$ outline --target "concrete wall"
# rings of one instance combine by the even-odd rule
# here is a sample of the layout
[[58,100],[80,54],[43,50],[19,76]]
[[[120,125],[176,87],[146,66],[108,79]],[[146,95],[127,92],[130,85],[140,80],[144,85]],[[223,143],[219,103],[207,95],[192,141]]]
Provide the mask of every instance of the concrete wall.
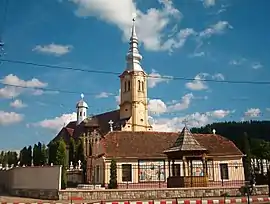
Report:
[[17,167],[7,170],[0,170],[0,189],[9,193],[12,195],[18,196],[38,198],[51,199],[57,199],[58,195],[58,191],[61,187],[61,166],[45,166],[43,167]]
[[[123,200],[127,201],[138,200],[153,200],[165,199],[188,198],[195,198],[202,197],[200,198],[213,197],[217,197],[226,195],[227,196],[233,196],[233,197],[242,195],[240,189],[235,187],[229,187],[225,188],[221,187],[215,188],[206,187],[206,188],[175,188],[167,189],[169,188],[153,189],[126,189],[104,190],[80,190],[74,191],[64,190],[59,191],[59,200],[68,200],[72,194],[73,197],[79,197],[84,200],[103,201],[107,200],[110,201],[118,201]],[[268,195],[268,186],[256,186],[257,195]]]

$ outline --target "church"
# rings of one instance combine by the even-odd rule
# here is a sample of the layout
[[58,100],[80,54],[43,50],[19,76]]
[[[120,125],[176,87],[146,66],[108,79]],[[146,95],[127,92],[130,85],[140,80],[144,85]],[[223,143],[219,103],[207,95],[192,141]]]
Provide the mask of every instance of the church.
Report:
[[82,137],[84,140],[85,148],[84,152],[87,157],[87,182],[101,185],[107,187],[110,180],[110,166],[112,159],[116,162],[116,169],[118,188],[182,187],[238,185],[241,186],[244,182],[244,172],[242,159],[244,155],[235,145],[233,142],[219,135],[213,129],[213,134],[192,134],[186,125],[181,132],[158,132],[154,131],[148,120],[147,87],[147,75],[141,65],[142,57],[138,48],[138,39],[135,29],[135,20],[134,18],[129,44],[129,48],[126,58],[126,68],[120,76],[120,100],[119,109],[112,111],[89,117],[87,115],[88,106],[82,95],[81,100],[76,104],[77,114],[77,121],[73,121],[61,129],[61,130],[53,140],[57,140],[62,137],[67,143],[71,137],[77,139]]

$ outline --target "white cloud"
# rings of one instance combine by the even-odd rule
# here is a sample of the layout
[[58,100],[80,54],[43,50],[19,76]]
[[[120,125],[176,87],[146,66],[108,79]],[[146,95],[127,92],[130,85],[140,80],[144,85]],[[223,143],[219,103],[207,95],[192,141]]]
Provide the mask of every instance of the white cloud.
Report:
[[246,58],[243,58],[239,59],[234,59],[229,62],[230,65],[234,65],[237,66],[241,65],[248,60],[244,59]]
[[260,62],[256,62],[252,64],[252,68],[255,69],[259,69],[263,67],[263,66]]
[[205,52],[201,51],[202,52],[195,52],[189,56],[193,58],[194,57],[201,57],[205,56]]
[[209,116],[197,112],[195,113],[181,117],[166,118],[162,118],[154,119],[154,121],[152,125],[154,130],[156,131],[167,132],[171,132],[180,131],[184,126],[184,120],[188,120],[187,125],[190,127],[200,127],[210,123],[211,122]]
[[206,79],[205,78],[210,74],[205,73],[201,73],[199,74],[194,77],[194,81],[190,82],[188,82],[185,84],[186,88],[191,89],[189,90],[194,90],[198,91],[199,90],[203,90],[208,89],[208,87],[204,81],[202,81]]
[[117,108],[119,108],[120,100],[121,89],[118,90],[118,95],[115,96],[115,99],[117,104]]
[[194,97],[192,93],[190,93],[185,95],[184,95],[179,102],[173,103],[172,105],[168,106],[168,111],[172,112],[175,111],[179,111],[184,110],[188,108],[191,102]]
[[112,95],[114,94],[106,92],[102,92],[94,97],[99,98],[107,98]]
[[8,75],[1,80],[0,81],[5,84],[11,84],[16,86],[20,86],[32,88],[42,88],[47,86],[49,84],[39,81],[38,79],[34,78],[33,78],[30,80],[24,81],[26,80],[19,79],[16,75],[10,74]]
[[153,114],[158,115],[166,112],[170,112],[181,111],[187,109],[190,105],[193,98],[194,100],[194,97],[192,93],[190,93],[183,96],[180,101],[175,100],[171,102],[173,103],[168,104],[164,103],[161,99],[150,99],[148,103],[148,109],[150,114]]
[[220,73],[218,73],[214,75],[211,77],[215,80],[217,80],[224,81],[225,79],[224,75]]
[[235,112],[235,110],[225,110],[219,109],[221,110],[217,110],[205,113],[208,115],[218,119],[221,119],[229,115],[230,114]]
[[152,71],[148,76],[148,86],[149,88],[153,88],[158,84],[164,82],[168,83],[169,81],[172,77],[173,76],[161,76],[156,70],[152,69]]
[[[16,76],[17,75],[10,74],[1,79],[0,82],[6,85],[6,86],[0,89],[0,98],[14,98],[18,96],[23,92],[27,90],[26,89],[20,87],[33,88],[43,88],[47,86],[49,84],[42,82],[36,78],[33,78],[29,80],[23,80]],[[9,85],[14,85],[12,86],[8,86]],[[18,87],[15,87],[16,86]]]
[[226,21],[220,21],[216,23],[217,24],[212,25],[208,28],[200,32],[199,35],[200,38],[209,38],[213,35],[219,34],[223,34],[228,28],[230,29],[234,28]]
[[153,121],[152,125],[154,130],[157,131],[167,132],[176,131],[180,131],[184,126],[184,120],[187,120],[187,124],[189,128],[194,127],[199,127],[204,126],[213,122],[217,119],[220,119],[225,117],[232,113],[236,112],[235,111],[223,110],[217,110],[213,111],[210,111],[205,113],[201,113],[197,112],[181,117],[165,118],[161,118],[153,119]]
[[46,119],[42,121],[33,124],[31,125],[37,126],[48,129],[50,129],[57,132],[58,131],[65,125],[66,125],[71,121],[76,121],[77,119],[77,114],[75,112],[68,114],[64,114],[59,117],[56,117],[52,119]]
[[72,49],[73,47],[69,45],[61,45],[52,43],[52,44],[41,46],[43,45],[37,45],[36,47],[31,50],[34,51],[41,53],[50,54],[57,56],[65,55],[65,54],[69,53]]
[[5,126],[21,122],[23,120],[24,116],[24,115],[13,112],[9,112],[1,111],[0,109],[0,126]]
[[215,0],[203,0],[203,3],[205,7],[210,7],[215,5]]
[[9,99],[14,98],[20,95],[23,90],[21,89],[23,88],[19,88],[10,86],[6,86],[2,88],[0,88],[0,98],[5,98]]
[[[116,26],[123,32],[124,39],[128,40],[130,36],[130,30],[132,22],[131,23],[132,14],[136,13],[137,17],[136,21],[137,27],[137,33],[140,40],[144,44],[145,49],[153,51],[164,50],[168,50],[172,51],[172,49],[182,47],[185,43],[187,38],[195,32],[192,29],[188,28],[183,29],[179,31],[175,30],[175,26],[180,20],[182,15],[180,11],[174,7],[171,0],[158,0],[162,7],[161,9],[153,8],[149,8],[145,13],[137,8],[135,2],[132,0],[119,1],[103,0],[69,0],[78,6],[75,14],[80,17],[96,17],[106,22]],[[173,35],[166,35],[165,32],[170,26],[174,33]]]
[[261,110],[258,108],[251,108],[249,109],[243,114],[247,117],[251,117],[252,118],[259,117],[261,113]]
[[200,73],[195,76],[193,81],[191,82],[187,82],[185,85],[188,89],[197,91],[202,90],[208,89],[208,87],[205,80],[208,78],[215,80],[224,81],[225,79],[224,75],[220,73],[219,73],[212,75],[211,75],[207,73]]
[[23,108],[28,106],[21,101],[22,100],[17,99],[10,103],[10,106],[16,108]]
[[160,99],[151,99],[150,101],[149,99],[148,106],[148,110],[150,114],[158,114],[156,115],[164,113],[167,111],[167,105]]

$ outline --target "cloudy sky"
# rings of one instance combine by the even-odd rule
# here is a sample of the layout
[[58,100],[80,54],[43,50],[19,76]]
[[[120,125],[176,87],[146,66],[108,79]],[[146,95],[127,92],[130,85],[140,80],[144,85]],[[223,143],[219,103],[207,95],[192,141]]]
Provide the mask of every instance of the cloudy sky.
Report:
[[[117,74],[125,70],[125,55],[128,49],[128,38],[130,34],[131,20],[135,12],[137,16],[137,31],[140,42],[140,51],[143,56],[143,67],[148,74],[158,77],[167,76],[167,78],[149,78],[148,85],[149,107],[151,122],[156,130],[169,131],[178,131],[183,125],[182,119],[186,118],[190,127],[203,125],[217,121],[234,120],[238,121],[254,119],[259,120],[270,119],[270,84],[243,83],[227,83],[226,81],[245,81],[249,82],[270,81],[270,65],[269,54],[270,40],[269,36],[270,28],[266,23],[270,1],[240,0],[146,0],[39,0],[9,1],[7,12],[5,16],[5,1],[0,1],[0,21],[1,37],[5,43],[5,59],[0,66],[0,149],[18,149],[25,145],[32,144],[39,141],[48,142],[67,122],[76,118],[75,111],[76,102],[80,99],[80,93],[84,93],[89,106],[88,114],[102,113],[116,108],[119,91],[119,79]],[[110,72],[106,74],[82,71],[81,70],[96,70]],[[58,69],[57,66],[77,69],[77,71]],[[37,65],[52,65],[56,67],[47,67]],[[14,87],[9,84],[28,88]]]

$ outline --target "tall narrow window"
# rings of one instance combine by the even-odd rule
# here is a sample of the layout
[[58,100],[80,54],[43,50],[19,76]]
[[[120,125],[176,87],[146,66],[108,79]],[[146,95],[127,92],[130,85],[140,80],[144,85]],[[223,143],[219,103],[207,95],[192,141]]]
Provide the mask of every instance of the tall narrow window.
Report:
[[122,181],[125,182],[131,182],[132,180],[132,165],[130,164],[122,164]]
[[180,164],[176,164],[172,165],[173,169],[172,168],[173,172],[172,175],[175,176],[180,176],[181,167]]
[[80,111],[79,115],[82,116],[82,112]]
[[131,86],[131,82],[129,80],[128,82],[128,91],[130,91]]
[[226,163],[222,163],[224,164],[220,164],[220,168],[221,180],[225,180],[224,179],[228,180],[229,179],[228,164]]
[[139,79],[138,81],[138,91],[142,90],[141,89],[141,83]]
[[128,91],[127,90],[127,84],[125,80],[124,85],[124,92]]
[[96,167],[96,176],[95,174],[96,178],[96,183],[99,183],[100,181],[100,167],[98,164]]
[[144,93],[144,82],[142,80],[141,85],[141,89]]

